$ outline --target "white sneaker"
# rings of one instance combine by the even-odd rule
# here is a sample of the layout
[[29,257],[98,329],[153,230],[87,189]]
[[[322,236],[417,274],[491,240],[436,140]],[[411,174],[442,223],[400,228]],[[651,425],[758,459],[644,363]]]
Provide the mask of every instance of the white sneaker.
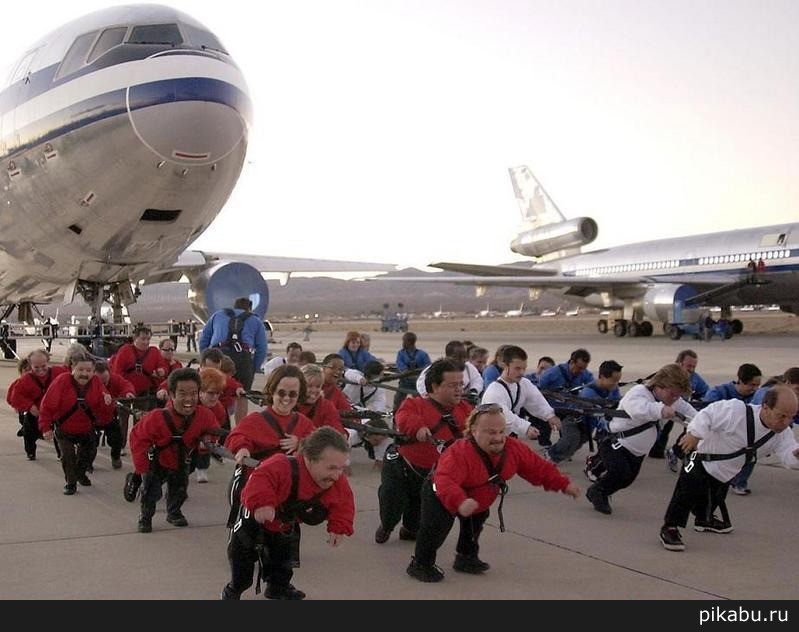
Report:
[[738,495],[746,496],[751,494],[751,490],[747,487],[741,486],[731,486],[730,488],[732,492]]
[[207,469],[196,469],[196,479],[198,483],[206,483],[209,481],[208,477],[208,473]]

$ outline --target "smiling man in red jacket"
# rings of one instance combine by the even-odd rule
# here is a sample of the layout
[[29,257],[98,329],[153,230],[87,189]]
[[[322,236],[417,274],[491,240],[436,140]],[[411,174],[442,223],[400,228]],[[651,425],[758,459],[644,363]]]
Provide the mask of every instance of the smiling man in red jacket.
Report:
[[[457,516],[460,522],[460,531],[453,568],[457,571],[473,574],[481,574],[489,569],[489,565],[478,558],[479,548],[478,539],[489,513],[489,508],[500,493],[503,497],[507,490],[506,482],[517,473],[531,484],[541,486],[548,491],[559,491],[574,498],[579,497],[580,489],[558,470],[556,466],[540,457],[522,442],[505,434],[505,417],[499,404],[482,404],[473,410],[467,422],[467,435],[448,448],[439,460],[431,480],[427,479],[422,488],[421,522],[416,542],[415,555],[407,569],[409,575],[423,582],[437,582],[443,580],[444,572],[435,564],[436,553],[447,537]],[[502,499],[499,510],[500,530],[505,531],[501,510]]]

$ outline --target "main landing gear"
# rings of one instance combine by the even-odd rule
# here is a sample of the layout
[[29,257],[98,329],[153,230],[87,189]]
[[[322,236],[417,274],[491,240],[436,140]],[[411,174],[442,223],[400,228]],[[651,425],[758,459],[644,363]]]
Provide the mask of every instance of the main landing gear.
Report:
[[[615,319],[612,329],[615,336],[620,337],[626,336],[635,337],[641,336],[646,337],[652,336],[653,332],[653,324],[649,321],[638,321],[622,319]],[[597,328],[598,332],[604,334],[609,331],[609,324],[607,319],[602,319],[597,322]]]

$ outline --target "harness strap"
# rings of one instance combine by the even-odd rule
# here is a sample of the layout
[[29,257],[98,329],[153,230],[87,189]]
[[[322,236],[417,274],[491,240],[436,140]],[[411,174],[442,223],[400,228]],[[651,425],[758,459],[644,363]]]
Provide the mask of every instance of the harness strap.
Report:
[[498,514],[500,526],[500,532],[505,532],[504,517],[503,518],[502,508],[505,496],[508,491],[508,487],[506,482],[501,476],[501,471],[504,465],[507,453],[504,449],[495,468],[490,458],[477,444],[473,436],[470,436],[469,441],[474,448],[486,467],[488,474],[487,484],[496,485],[499,490],[500,502],[498,508]]
[[692,455],[690,460],[715,461],[720,461],[733,459],[741,456],[745,456],[745,465],[757,462],[757,450],[767,442],[775,435],[774,431],[769,431],[757,441],[754,440],[755,432],[754,410],[750,405],[746,405],[747,441],[747,446],[728,454],[719,454],[693,453],[697,456]]
[[97,424],[96,416],[86,403],[85,398],[90,386],[88,383],[85,389],[80,389],[72,377],[71,383],[76,395],[76,401],[71,408],[58,419],[53,424],[56,428],[69,419],[79,410],[83,411],[89,419],[93,427]]

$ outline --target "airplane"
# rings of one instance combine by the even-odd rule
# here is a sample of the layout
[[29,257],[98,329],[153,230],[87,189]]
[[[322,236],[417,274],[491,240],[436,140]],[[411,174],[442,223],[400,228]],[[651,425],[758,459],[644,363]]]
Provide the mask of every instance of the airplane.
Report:
[[[536,300],[544,290],[590,307],[608,310],[608,315],[597,320],[597,328],[600,333],[611,331],[618,337],[652,336],[654,329],[651,320],[662,321],[664,333],[677,340],[694,325],[708,308],[720,307],[722,318],[729,320],[733,334],[740,334],[744,327],[739,319],[732,319],[731,306],[751,304],[778,304],[783,311],[799,314],[799,222],[627,244],[583,253],[582,248],[595,240],[598,234],[598,223],[588,216],[567,220],[526,165],[508,169],[524,223],[523,229],[511,243],[511,250],[536,261],[495,266],[445,262],[434,263],[429,266],[462,274],[456,277],[437,277],[423,282],[452,283],[476,286],[479,297],[491,286],[527,287],[531,300]],[[760,260],[766,267],[756,273],[747,267]],[[418,279],[393,277],[392,281],[409,281]]]
[[230,307],[237,296],[250,297],[254,312],[264,319],[268,306],[269,290],[262,273],[279,273],[284,283],[293,272],[392,271],[394,265],[221,253],[187,249],[217,216],[235,186],[245,161],[252,106],[245,78],[222,43],[208,28],[184,13],[160,5],[133,5],[107,8],[67,23],[29,48],[14,65],[0,96],[0,165],[0,321],[17,308],[19,320],[30,323],[39,305],[61,300],[67,305],[79,294],[89,304],[99,323],[103,304],[112,304],[115,321],[121,319],[125,307],[135,302],[142,284],[189,279],[188,296],[194,315],[203,322],[217,309]]
[[512,309],[505,312],[504,317],[509,318],[516,317],[520,317],[526,313],[524,310],[524,303],[523,301],[518,309]]

